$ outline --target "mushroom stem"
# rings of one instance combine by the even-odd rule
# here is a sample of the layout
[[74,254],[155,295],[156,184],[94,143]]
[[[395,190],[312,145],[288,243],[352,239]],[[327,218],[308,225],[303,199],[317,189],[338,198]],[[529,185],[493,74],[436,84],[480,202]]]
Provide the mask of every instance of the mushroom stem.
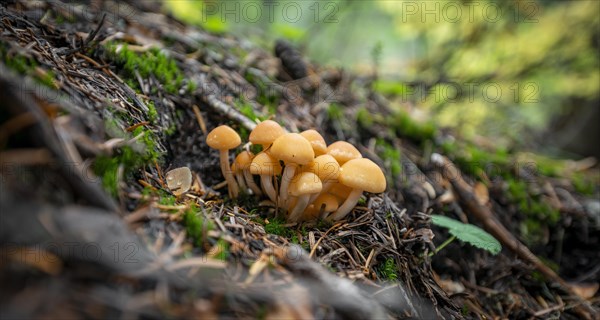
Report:
[[309,196],[311,196],[308,194],[304,194],[306,195],[301,195],[296,198],[298,199],[296,204],[289,215],[288,221],[292,222],[297,222],[308,205]]
[[288,189],[289,185],[293,178],[295,174],[297,165],[292,163],[286,165],[282,176],[280,190],[280,203],[282,207],[286,207],[286,203],[288,198]]
[[269,175],[260,175],[261,179],[261,184],[263,188],[263,189],[267,195],[273,203],[277,204],[277,194],[273,186],[272,179],[273,178]]
[[248,186],[252,191],[254,195],[260,196],[263,194],[262,193],[260,189],[256,184],[252,175],[249,170],[250,169],[244,169],[243,172],[246,182]]
[[359,189],[353,189],[350,193],[347,198],[344,202],[338,209],[338,210],[331,214],[328,219],[335,221],[339,220],[343,218],[353,209],[360,198],[362,194],[363,190]]
[[228,185],[229,196],[233,198],[237,198],[239,192],[237,184],[235,179],[231,171],[229,161],[229,153],[227,149],[220,149],[220,164],[223,176],[224,176]]
[[311,195],[309,199],[309,204],[313,203],[317,197],[329,191],[334,184],[334,181],[330,180],[329,180],[325,182],[324,181],[323,186],[321,192]]
[[246,185],[242,171],[237,171],[235,177],[239,186],[239,189],[241,189],[243,193],[247,193],[248,188]]

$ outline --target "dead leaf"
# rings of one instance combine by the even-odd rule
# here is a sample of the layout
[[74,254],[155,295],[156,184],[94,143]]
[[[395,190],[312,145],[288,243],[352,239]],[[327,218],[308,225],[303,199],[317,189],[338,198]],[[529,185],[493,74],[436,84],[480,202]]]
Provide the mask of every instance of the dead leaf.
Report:
[[166,173],[167,186],[171,191],[174,195],[178,196],[186,192],[190,189],[192,182],[192,173],[188,167],[181,167],[172,170]]

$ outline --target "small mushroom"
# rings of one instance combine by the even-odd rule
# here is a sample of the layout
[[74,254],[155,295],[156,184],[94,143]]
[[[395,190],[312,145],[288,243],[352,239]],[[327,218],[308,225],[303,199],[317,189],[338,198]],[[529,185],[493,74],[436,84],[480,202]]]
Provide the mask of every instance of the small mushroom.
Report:
[[344,185],[338,182],[334,183],[333,183],[332,187],[328,190],[328,193],[334,196],[338,199],[338,204],[341,205],[348,197],[352,190],[352,188]]
[[316,157],[312,162],[304,167],[302,171],[308,171],[313,173],[317,175],[321,180],[323,184],[323,190],[318,194],[314,195],[309,199],[309,203],[312,203],[319,195],[324,193],[328,191],[338,179],[340,172],[340,166],[334,157],[328,154],[324,154]]
[[277,203],[277,193],[274,188],[272,180],[274,176],[281,174],[282,170],[281,166],[278,161],[265,152],[261,152],[255,156],[250,166],[250,173],[254,175],[260,175],[262,188],[269,198],[275,203]]
[[286,133],[284,130],[277,122],[270,120],[266,120],[259,123],[252,131],[249,136],[249,140],[252,144],[257,145],[262,145],[263,151],[268,149],[268,147],[272,144],[274,140]]
[[238,147],[241,143],[241,138],[230,126],[222,125],[212,130],[207,136],[206,142],[211,148],[219,150],[220,154],[220,165],[223,175],[227,182],[230,197],[237,198],[239,192],[238,187],[229,165],[229,150]]
[[319,156],[327,153],[327,146],[325,141],[321,134],[317,132],[317,131],[313,129],[309,129],[302,132],[299,134],[304,137],[310,142],[315,154],[315,156]]
[[275,159],[283,161],[285,163],[285,167],[281,181],[280,192],[280,205],[285,208],[288,196],[288,187],[292,179],[295,175],[297,166],[309,164],[314,159],[314,152],[309,141],[298,133],[288,133],[281,136],[274,141],[270,149],[270,153]]
[[231,171],[234,175],[237,182],[239,188],[242,192],[243,193],[247,193],[247,188],[243,174],[243,170],[239,167],[235,160],[234,161],[231,165]]
[[297,201],[287,219],[292,222],[297,222],[301,218],[302,214],[310,202],[308,202],[310,195],[315,194],[320,192],[322,188],[322,184],[318,176],[311,172],[303,172],[294,178],[290,186],[289,191],[290,195],[297,197]]
[[167,186],[172,193],[176,196],[183,194],[188,191],[191,187],[192,181],[192,173],[188,167],[180,167],[167,172],[166,175]]
[[352,159],[362,158],[361,153],[351,144],[345,141],[338,141],[333,143],[327,147],[327,153],[335,158],[340,165],[342,165],[348,161]]
[[[251,189],[253,194],[260,196],[262,193],[260,189],[256,184],[250,172],[250,166],[255,155],[246,150],[244,150],[238,154],[234,162],[237,170],[236,175],[238,182],[245,181],[244,186],[247,185]],[[242,186],[242,183],[239,185]]]
[[364,158],[350,160],[343,165],[342,166],[342,171],[339,178],[341,183],[353,189],[350,193],[348,197],[340,207],[334,213],[329,216],[329,219],[335,220],[339,220],[345,217],[354,207],[358,201],[363,191],[374,193],[380,193],[386,190],[386,179],[381,169],[371,160]]
[[315,219],[320,217],[324,217],[330,213],[338,209],[339,205],[337,197],[333,195],[326,193],[321,193],[314,201],[311,205],[313,206],[313,212],[305,212],[306,221],[307,220]]

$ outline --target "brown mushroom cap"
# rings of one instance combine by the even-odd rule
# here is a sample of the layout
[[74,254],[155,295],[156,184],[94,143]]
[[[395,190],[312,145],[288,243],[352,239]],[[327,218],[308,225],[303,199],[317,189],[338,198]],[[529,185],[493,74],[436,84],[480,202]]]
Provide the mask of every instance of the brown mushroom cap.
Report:
[[347,142],[343,141],[338,141],[333,143],[327,147],[327,154],[331,155],[337,160],[340,165],[342,165],[348,161],[354,159],[362,158],[361,153],[351,144]]
[[342,167],[342,171],[339,178],[341,183],[354,189],[358,189],[373,193],[380,193],[386,190],[386,180],[382,171],[379,166],[369,159],[365,158],[361,158],[347,161]]
[[314,173],[308,172],[302,172],[293,179],[290,185],[289,194],[295,196],[299,196],[307,194],[312,194],[320,192],[322,188],[322,184],[320,179]]
[[249,136],[249,140],[252,144],[265,145],[269,145],[273,143],[273,141],[285,133],[284,129],[276,122],[271,120],[266,120],[259,123],[252,131]]
[[300,134],[310,142],[316,156],[322,155],[326,153],[327,151],[327,146],[325,141],[321,134],[316,131],[316,130],[311,129],[301,132]]
[[287,164],[292,163],[303,165],[310,163],[314,157],[314,151],[309,141],[298,133],[287,133],[276,139],[273,143],[270,150],[271,155],[275,158],[283,161]]
[[235,159],[234,164],[235,164],[237,169],[242,170],[244,170],[248,168],[252,162],[254,155],[250,152],[246,150],[244,150],[238,154]]
[[256,175],[280,175],[282,171],[282,168],[278,161],[268,154],[268,153],[262,152],[257,154],[252,161],[250,166],[250,170],[251,174]]
[[241,144],[241,139],[237,132],[236,132],[230,127],[226,125],[221,125],[212,130],[207,136],[206,142],[211,148],[221,150],[227,150],[235,148]]
[[339,175],[341,171],[340,166],[334,157],[330,155],[325,154],[317,157],[302,170],[305,172],[311,172],[317,175],[323,181],[333,180],[338,179]]

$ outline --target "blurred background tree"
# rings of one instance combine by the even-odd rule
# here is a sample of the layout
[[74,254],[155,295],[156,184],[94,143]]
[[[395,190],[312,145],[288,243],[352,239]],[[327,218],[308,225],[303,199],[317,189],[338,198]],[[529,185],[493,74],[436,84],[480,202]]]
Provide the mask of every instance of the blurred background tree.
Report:
[[522,147],[535,148],[554,155],[581,156],[600,155],[598,144],[595,140],[599,135],[599,107],[600,75],[599,70],[600,2],[594,0],[572,1],[497,1],[487,0],[465,1],[403,1],[399,0],[341,1],[248,0],[244,1],[179,1],[165,1],[176,16],[214,32],[229,32],[249,39],[270,51],[276,38],[286,38],[301,47],[312,60],[324,64],[342,67],[372,78],[374,89],[390,98],[394,107],[409,112],[418,120],[431,119],[440,127],[451,127],[460,137],[468,139],[487,139],[499,148]]

